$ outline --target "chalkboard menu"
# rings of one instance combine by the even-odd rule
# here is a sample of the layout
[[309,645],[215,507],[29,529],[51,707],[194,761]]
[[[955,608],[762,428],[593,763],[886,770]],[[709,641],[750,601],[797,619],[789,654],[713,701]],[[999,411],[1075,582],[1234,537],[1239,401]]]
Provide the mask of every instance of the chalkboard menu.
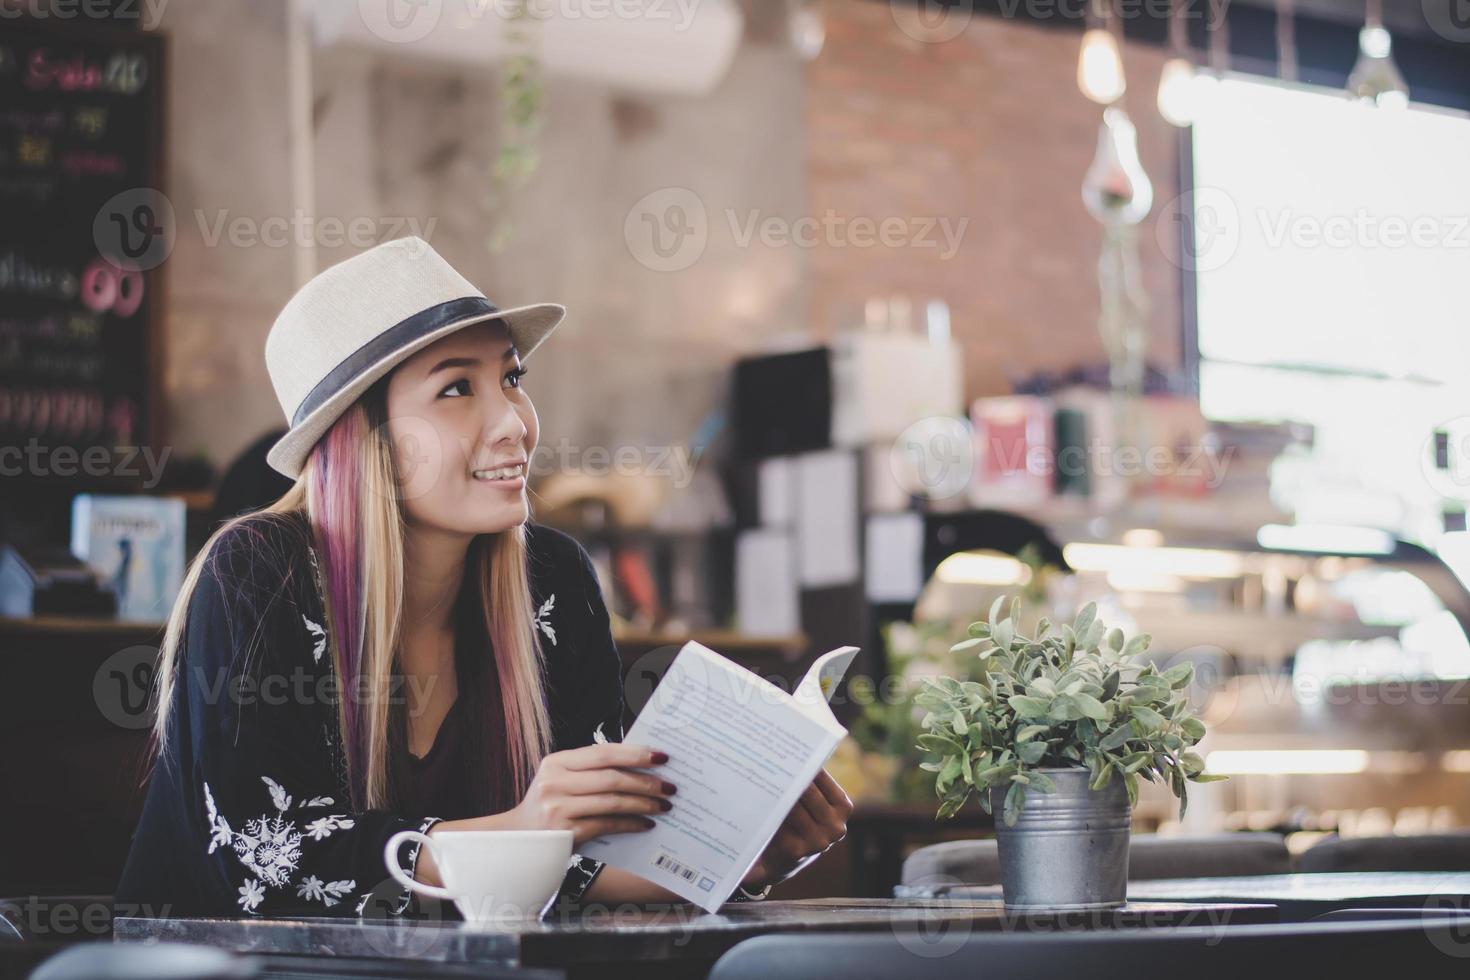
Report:
[[157,442],[158,341],[162,265],[173,239],[172,214],[162,188],[164,52],[161,38],[146,34],[8,20],[0,31],[0,469],[6,475],[51,480],[115,475],[129,455]]

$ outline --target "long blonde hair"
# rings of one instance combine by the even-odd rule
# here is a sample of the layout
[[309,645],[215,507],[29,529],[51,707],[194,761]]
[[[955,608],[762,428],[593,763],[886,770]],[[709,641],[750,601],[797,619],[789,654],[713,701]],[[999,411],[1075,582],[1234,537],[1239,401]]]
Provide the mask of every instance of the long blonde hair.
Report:
[[[307,516],[320,562],[328,644],[339,692],[337,715],[354,805],[364,808],[392,807],[400,788],[393,784],[393,689],[402,619],[406,538],[398,469],[386,422],[386,382],[384,378],[349,408],[315,446],[294,486],[264,510],[231,518],[212,534],[191,563],[166,625],[158,663],[153,743],[158,759],[164,757],[191,597],[215,543],[238,529],[249,531],[300,512]],[[470,717],[500,720],[504,731],[478,733],[489,772],[476,773],[469,783],[515,794],[506,807],[520,801],[551,741],[542,652],[534,627],[525,524],[477,537],[470,548],[465,567],[465,590],[481,611],[495,669],[482,671],[483,689],[459,692],[484,712]]]

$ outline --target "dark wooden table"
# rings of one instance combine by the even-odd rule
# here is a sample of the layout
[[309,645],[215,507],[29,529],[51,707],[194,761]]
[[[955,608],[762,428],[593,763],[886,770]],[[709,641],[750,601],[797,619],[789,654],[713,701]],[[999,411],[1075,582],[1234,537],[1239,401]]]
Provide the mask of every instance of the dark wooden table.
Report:
[[1276,910],[1268,905],[1140,902],[1101,912],[1007,914],[998,900],[808,899],[728,904],[715,914],[684,906],[624,906],[522,924],[472,925],[455,921],[393,921],[332,918],[272,919],[172,919],[118,918],[113,925],[117,942],[173,941],[199,943],[263,956],[278,964],[292,957],[303,962],[329,956],[384,963],[385,974],[411,959],[428,974],[452,971],[463,965],[539,967],[565,971],[568,977],[620,975],[632,969],[641,977],[703,977],[721,954],[745,939],[764,934],[800,932],[892,932],[903,942],[924,950],[960,942],[973,931],[1055,931],[1106,928],[1152,928],[1188,925],[1217,927],[1277,922]]
[[[1206,878],[1141,880],[1128,883],[1129,901],[1201,903],[1207,907],[1219,903],[1267,904],[1279,908],[1282,921],[1301,921],[1334,909],[1359,908],[1470,908],[1470,872],[1345,872]],[[953,899],[997,900],[1001,893],[999,886],[950,886],[934,892]],[[912,889],[899,890],[907,898],[917,897]]]

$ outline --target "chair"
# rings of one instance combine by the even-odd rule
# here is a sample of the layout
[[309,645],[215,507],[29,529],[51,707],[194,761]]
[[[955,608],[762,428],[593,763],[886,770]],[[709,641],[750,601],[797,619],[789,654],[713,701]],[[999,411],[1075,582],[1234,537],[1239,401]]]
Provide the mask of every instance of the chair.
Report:
[[1461,921],[1470,926],[1470,907],[1429,907],[1344,908],[1332,910],[1313,917],[1311,921],[1318,922],[1355,921]]
[[933,940],[921,932],[781,935],[761,936],[739,944],[717,960],[709,980],[798,980],[837,977],[847,980],[888,980],[893,977],[922,975],[925,980],[1044,980],[1072,976],[1096,980],[1135,980],[1140,974],[1161,971],[1191,980],[1239,980],[1243,976],[1282,977],[1320,973],[1325,964],[1350,964],[1353,974],[1463,978],[1470,949],[1470,932],[1452,923],[1428,925],[1417,922],[1343,922],[1305,924],[1027,933],[976,933],[954,940]]
[[30,976],[30,980],[242,980],[260,976],[261,962],[209,947],[171,943],[144,945],[91,943],[69,947],[41,963]]
[[[1184,836],[1132,835],[1129,852],[1129,880],[1282,874],[1290,872],[1290,856],[1282,836],[1274,833],[1222,833]],[[900,883],[907,887],[933,887],[937,884],[994,885],[1002,881],[996,843],[993,839],[946,842],[916,849],[904,862]]]
[[1298,858],[1298,870],[1306,872],[1423,871],[1470,871],[1470,832],[1352,838],[1328,837],[1305,852]]

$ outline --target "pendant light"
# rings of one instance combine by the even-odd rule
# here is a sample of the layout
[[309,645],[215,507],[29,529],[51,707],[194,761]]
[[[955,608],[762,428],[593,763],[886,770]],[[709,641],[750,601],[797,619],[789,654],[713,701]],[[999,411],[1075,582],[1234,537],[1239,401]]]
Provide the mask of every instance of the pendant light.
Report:
[[1082,196],[1085,207],[1094,218],[1105,225],[1116,223],[1134,226],[1150,212],[1153,200],[1152,184],[1143,168],[1138,154],[1136,129],[1123,108],[1113,106],[1104,111],[1094,157],[1084,178]]
[[1294,0],[1277,0],[1276,40],[1278,63],[1278,77],[1287,82],[1296,82],[1298,78],[1294,33]]
[[1124,93],[1126,85],[1119,46],[1116,38],[1110,29],[1112,0],[1089,0],[1087,10],[1087,23],[1078,60],[1077,78],[1079,88],[1086,97],[1102,105],[1108,105],[1118,100]]
[[1347,93],[1362,102],[1373,104],[1381,108],[1405,108],[1409,100],[1408,88],[1391,56],[1392,38],[1382,24],[1381,0],[1367,0],[1364,26],[1359,35],[1359,57],[1348,78]]
[[1196,104],[1195,91],[1196,75],[1192,61],[1188,56],[1188,44],[1180,0],[1170,0],[1169,40],[1170,56],[1163,67],[1157,97],[1157,106],[1164,119],[1179,128],[1191,125],[1195,117]]
[[1220,82],[1229,66],[1229,35],[1228,24],[1225,19],[1227,0],[1209,0],[1210,15],[1206,23],[1209,70],[1197,70],[1191,90],[1194,118],[1199,119],[1206,115],[1216,95]]

